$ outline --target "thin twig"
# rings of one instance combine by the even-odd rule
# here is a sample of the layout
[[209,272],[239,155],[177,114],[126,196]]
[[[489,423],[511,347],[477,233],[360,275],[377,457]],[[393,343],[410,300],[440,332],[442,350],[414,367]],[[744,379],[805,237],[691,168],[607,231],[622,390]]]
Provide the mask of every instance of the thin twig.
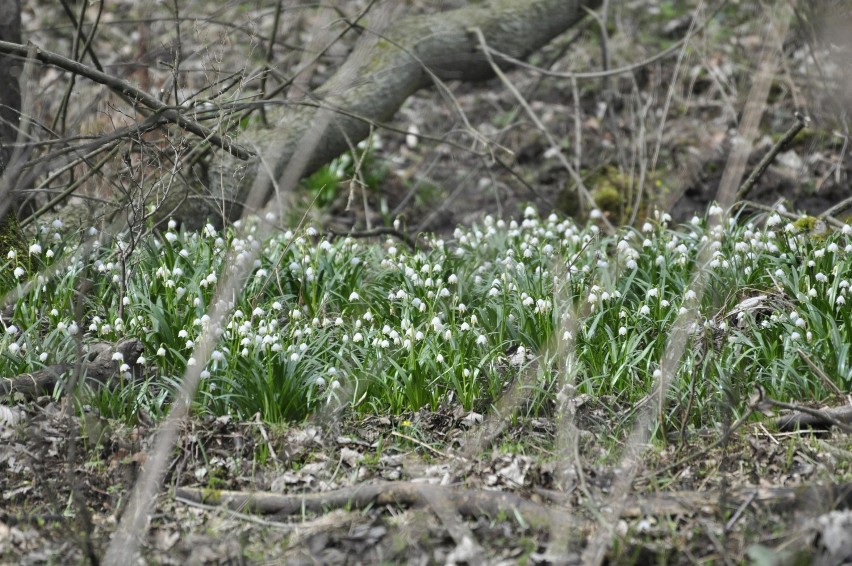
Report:
[[[173,123],[243,160],[249,160],[254,154],[240,145],[231,142],[224,139],[218,134],[181,114],[178,108],[168,106],[149,94],[114,76],[104,73],[93,68],[55,53],[38,48],[34,52],[33,57],[45,64],[52,65],[72,73],[82,76],[105,86],[118,93],[128,97],[157,112],[161,119],[166,122]],[[0,41],[0,53],[11,55],[27,56],[29,47],[11,42]]]
[[740,187],[736,195],[736,199],[740,200],[745,198],[781,150],[785,148],[805,126],[810,120],[797,112],[795,115],[796,119],[796,123],[788,129],[782,137],[774,144],[770,150],[757,165],[750,175]]
[[798,349],[797,352],[799,356],[822,381],[830,389],[839,397],[842,398],[845,396],[843,392],[825,373],[822,369],[818,367],[802,349]]
[[399,230],[388,227],[378,227],[370,230],[360,231],[341,232],[333,230],[328,230],[328,233],[336,237],[369,238],[384,235],[392,236],[402,241],[412,250],[417,250],[417,241],[407,234]]

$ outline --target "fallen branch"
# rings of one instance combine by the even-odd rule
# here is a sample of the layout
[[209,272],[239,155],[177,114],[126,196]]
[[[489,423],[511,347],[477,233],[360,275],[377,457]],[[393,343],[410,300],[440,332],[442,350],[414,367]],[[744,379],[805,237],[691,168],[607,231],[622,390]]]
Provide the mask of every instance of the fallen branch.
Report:
[[737,192],[736,199],[741,200],[745,198],[781,150],[785,148],[805,126],[810,119],[796,112],[796,121],[772,147],[757,165],[748,178],[741,186]]
[[466,517],[495,516],[502,514],[512,517],[519,516],[532,527],[548,527],[557,521],[564,526],[583,527],[587,522],[566,511],[530,501],[512,493],[497,491],[485,491],[412,482],[385,482],[346,488],[325,492],[290,495],[265,492],[247,492],[225,491],[183,487],[175,489],[175,497],[199,503],[224,505],[227,509],[264,514],[299,515],[305,512],[323,513],[331,509],[346,508],[363,509],[378,505],[425,506],[440,497],[454,503],[458,513]]
[[779,417],[774,421],[779,431],[786,432],[804,428],[819,429],[827,430],[832,426],[838,426],[846,432],[852,431],[852,411],[852,407],[848,406],[832,408],[822,410],[808,409],[806,411],[801,407],[795,408],[796,412]]
[[822,410],[815,409],[805,406],[778,401],[767,396],[763,387],[757,386],[755,394],[756,398],[752,405],[762,411],[767,411],[773,408],[791,410],[793,414],[783,416],[776,419],[776,425],[780,431],[785,432],[793,431],[803,426],[826,429],[835,426],[847,433],[852,433],[852,407],[844,407]]
[[[144,349],[139,339],[129,339],[115,345],[104,343],[90,345],[89,361],[84,364],[85,383],[96,388],[104,385],[119,372],[119,367],[123,362],[133,367]],[[17,401],[31,401],[42,395],[52,393],[59,382],[63,377],[72,373],[75,367],[75,363],[59,363],[34,372],[0,379],[0,397],[10,397]],[[116,351],[124,356],[122,361],[111,359]]]
[[[439,499],[455,503],[457,513],[470,518],[503,515],[521,518],[533,527],[549,527],[557,521],[584,534],[594,524],[559,506],[568,501],[567,495],[549,490],[535,490],[547,502],[537,503],[508,492],[479,490],[412,482],[382,482],[351,487],[325,492],[287,495],[267,492],[244,492],[182,487],[175,490],[175,500],[208,505],[221,505],[230,510],[260,514],[301,515],[307,512],[321,514],[331,510],[347,508],[362,509],[383,505],[410,506],[426,506]],[[746,487],[726,490],[723,498],[730,507],[757,505],[772,509],[792,511],[798,509],[821,512],[852,507],[852,482],[838,484],[761,488]],[[674,492],[628,497],[622,517],[633,518],[660,515],[716,514],[723,494],[719,490]]]

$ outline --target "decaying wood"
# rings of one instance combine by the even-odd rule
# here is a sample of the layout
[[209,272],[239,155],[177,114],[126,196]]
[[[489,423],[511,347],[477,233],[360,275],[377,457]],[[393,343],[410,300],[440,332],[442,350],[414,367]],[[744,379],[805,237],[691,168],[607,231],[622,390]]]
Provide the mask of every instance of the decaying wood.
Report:
[[516,513],[533,527],[545,527],[558,522],[568,527],[581,527],[585,521],[564,510],[525,499],[513,493],[497,491],[484,491],[414,482],[384,482],[363,485],[326,492],[289,495],[264,492],[248,492],[222,491],[192,488],[177,488],[174,496],[194,502],[223,505],[229,509],[264,514],[297,515],[305,512],[320,513],[339,508],[349,508],[362,509],[378,505],[394,505],[406,507],[429,505],[440,496],[453,503],[458,513],[467,517],[492,516],[504,514],[512,518]]
[[800,411],[778,417],[775,422],[779,431],[786,432],[804,428],[821,429],[827,430],[838,423],[845,425],[852,425],[852,407],[848,406],[845,406],[804,413]]
[[[175,490],[175,497],[197,503],[220,505],[232,510],[262,514],[297,515],[307,512],[323,513],[332,509],[349,508],[362,509],[377,505],[426,506],[439,499],[453,503],[458,513],[467,517],[494,516],[501,514],[511,517],[519,516],[533,527],[548,527],[558,522],[568,528],[584,532],[593,524],[559,505],[560,495],[552,492],[544,497],[551,503],[538,503],[508,492],[477,490],[412,482],[384,482],[357,486],[325,492],[287,495],[267,492],[240,492],[181,487]],[[754,505],[781,511],[803,510],[816,513],[824,513],[835,509],[852,507],[852,483],[771,488],[740,488],[729,490],[723,495],[718,491],[673,492],[628,497],[622,516],[628,518],[661,515],[670,516],[717,513],[722,499],[733,508]]]
[[[89,346],[89,358],[85,363],[83,369],[86,384],[96,388],[108,383],[110,379],[116,376],[122,363],[126,363],[133,367],[143,351],[143,344],[137,339],[128,339],[116,344],[100,343]],[[75,363],[60,363],[29,373],[0,379],[0,397],[11,397],[17,401],[28,401],[45,394],[51,394],[61,379],[71,375],[75,368]],[[123,361],[112,360],[112,355],[117,352],[123,355]]]

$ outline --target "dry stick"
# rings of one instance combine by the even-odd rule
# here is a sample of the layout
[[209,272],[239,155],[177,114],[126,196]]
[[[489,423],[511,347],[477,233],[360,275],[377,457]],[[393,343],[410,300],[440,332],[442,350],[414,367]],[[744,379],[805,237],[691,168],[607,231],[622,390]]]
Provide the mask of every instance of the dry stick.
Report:
[[[757,390],[758,397],[756,403],[760,408],[775,407],[809,415],[823,422],[836,426],[846,433],[852,433],[852,425],[848,424],[841,419],[848,419],[852,418],[852,414],[846,406],[839,412],[833,415],[831,412],[814,409],[805,406],[778,401],[767,396],[763,388],[758,385]],[[791,428],[796,421],[796,415],[786,417],[782,417],[778,423],[779,428]]]
[[447,459],[454,459],[455,456],[448,454],[437,449],[431,446],[426,443],[408,435],[403,434],[396,431],[392,431],[390,435],[398,437],[419,445],[424,448],[432,452],[437,455],[441,456]]
[[828,377],[822,369],[818,367],[802,349],[798,349],[797,352],[798,355],[823,382],[826,386],[834,392],[837,396],[841,398],[845,396],[844,392]]
[[761,160],[746,180],[740,187],[736,195],[736,200],[741,200],[745,198],[775,158],[795,137],[805,126],[809,119],[796,112],[795,115],[796,123],[788,129],[782,137],[778,140]]
[[[835,219],[836,215],[844,212],[852,207],[852,197],[847,197],[849,198],[844,199],[823,212],[823,213],[819,215],[819,218],[828,219]],[[838,219],[837,222],[841,222]]]
[[417,249],[417,241],[411,236],[399,230],[388,227],[378,227],[370,230],[358,231],[341,232],[333,230],[326,231],[333,236],[338,237],[368,238],[385,235],[393,236],[403,242],[413,251]]
[[[407,482],[382,482],[348,487],[330,491],[299,494],[227,491],[197,488],[176,488],[175,499],[186,504],[204,505],[209,509],[224,509],[259,514],[271,514],[299,516],[307,512],[321,514],[331,509],[367,509],[378,505],[411,506],[425,506],[436,495],[459,500],[462,514],[474,518],[502,514],[520,516],[520,520],[528,521],[534,529],[545,529],[562,519],[580,535],[587,533],[591,525],[585,520],[569,512],[551,508],[508,492],[476,490],[411,481]],[[827,511],[852,504],[852,482],[771,488],[749,487],[734,489],[728,494],[730,502],[741,506],[755,503],[770,510],[787,511],[798,505],[817,511]],[[682,491],[630,497],[623,516],[646,517],[650,515],[690,515],[715,513],[719,490],[704,491]],[[550,500],[560,500],[559,494],[543,493]]]
[[307,512],[314,513],[324,513],[330,508],[350,508],[363,509],[379,505],[424,506],[441,496],[454,503],[460,515],[476,518],[484,515],[495,517],[500,514],[514,516],[516,512],[526,522],[535,528],[547,528],[556,520],[580,529],[588,523],[566,511],[556,510],[509,492],[477,490],[415,482],[380,482],[324,492],[287,495],[263,492],[239,492],[190,488],[176,488],[175,497],[207,504],[224,505],[228,508],[266,514],[297,515]]
[[[266,85],[268,77],[270,73],[271,66],[270,66],[273,56],[276,38],[278,33],[283,5],[283,0],[278,0],[274,15],[272,28],[265,56],[265,60],[261,76],[259,89],[262,98],[266,98]],[[264,107],[261,105],[261,118],[264,125],[268,125]]]
[[[784,12],[779,23],[781,29],[773,30],[777,35],[771,38],[772,46],[764,49],[758,73],[745,106],[743,119],[740,130],[744,143],[736,145],[734,153],[729,160],[720,183],[717,200],[725,211],[733,204],[735,189],[743,175],[752,143],[757,134],[777,61],[777,46],[785,34],[789,19],[788,14]],[[626,453],[622,461],[622,472],[617,477],[611,491],[610,503],[605,512],[607,519],[590,538],[582,556],[583,563],[597,566],[602,563],[613,539],[614,529],[622,513],[628,492],[642,463],[641,455],[648,440],[652,423],[657,418],[656,411],[659,407],[649,404],[637,420],[628,442]],[[663,397],[675,375],[690,334],[690,326],[698,316],[694,308],[676,318],[661,366],[661,373],[654,391]],[[696,264],[698,268],[689,286],[696,294],[699,305],[705,290],[708,270],[707,265],[711,258],[711,242],[707,242],[701,250]],[[719,233],[712,240],[722,236],[723,230],[715,231],[715,225],[710,225],[710,233]],[[787,9],[785,4],[780,10]]]
[[[157,112],[161,119],[167,122],[175,124],[241,159],[247,160],[254,155],[239,144],[232,143],[213,131],[189,119],[179,112],[178,108],[168,106],[149,94],[114,76],[104,73],[86,65],[72,60],[55,53],[36,48],[32,56],[45,64],[51,65],[87,78],[135,101]],[[0,41],[0,53],[12,55],[26,56],[29,50],[27,46],[8,42]]]
[[[100,71],[104,70],[96,54],[91,45],[91,41],[87,41],[83,47],[85,53],[89,55],[96,69]],[[77,28],[78,24],[76,17],[68,4],[67,0],[59,0],[65,12],[73,27]]]

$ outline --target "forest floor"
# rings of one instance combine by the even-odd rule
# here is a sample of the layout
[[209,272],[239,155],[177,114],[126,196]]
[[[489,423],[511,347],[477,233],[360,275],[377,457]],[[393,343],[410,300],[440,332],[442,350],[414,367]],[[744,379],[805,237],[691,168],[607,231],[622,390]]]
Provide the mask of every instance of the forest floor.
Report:
[[[649,447],[635,472],[633,485],[613,523],[609,523],[614,485],[628,470],[618,468],[612,455],[619,447],[609,428],[616,401],[586,399],[577,408],[579,451],[565,454],[555,445],[555,420],[546,417],[496,423],[456,408],[398,416],[320,421],[270,431],[258,423],[232,423],[226,419],[189,421],[182,433],[140,552],[148,564],[234,564],[257,563],[316,564],[578,564],[593,532],[615,542],[606,552],[609,563],[742,563],[777,564],[814,563],[822,557],[849,558],[849,532],[850,513],[832,510],[852,504],[849,436],[831,432],[771,433],[761,423],[747,424],[717,446],[721,431],[706,431]],[[4,468],[3,512],[0,516],[0,563],[88,563],[88,555],[101,556],[127,501],[139,467],[145,466],[152,430],[142,425],[131,429],[91,416],[66,420],[57,404],[46,398],[28,409],[26,427],[3,430],[0,463]],[[290,499],[268,503],[264,513],[237,501],[230,509],[214,504],[230,491],[285,495]],[[69,455],[78,463],[69,469]]]

